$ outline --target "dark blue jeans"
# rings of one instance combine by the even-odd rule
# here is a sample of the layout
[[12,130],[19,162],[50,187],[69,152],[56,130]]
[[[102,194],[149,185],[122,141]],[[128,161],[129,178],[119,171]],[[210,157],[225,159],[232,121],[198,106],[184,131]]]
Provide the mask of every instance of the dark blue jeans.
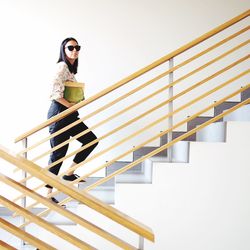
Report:
[[[50,139],[50,143],[52,148],[62,143],[67,140],[72,136],[74,136],[89,128],[82,122],[80,123],[76,125],[62,133]],[[78,113],[77,111],[68,115],[62,119],[54,123],[49,126],[49,130],[50,134],[54,133],[66,126],[78,120],[79,120]],[[50,154],[49,163],[50,164],[62,158],[66,155],[68,148],[69,144],[67,144],[56,150]],[[96,143],[91,146],[81,151],[76,154],[73,160],[77,164],[85,160],[88,156],[94,149],[98,143]],[[62,112],[67,109],[66,107],[56,101],[52,101],[51,105],[48,112],[48,119]],[[89,130],[89,132],[83,135],[77,139],[83,146],[91,142],[97,138],[93,132]],[[62,161],[48,170],[56,175],[58,175],[60,169],[62,165]],[[45,186],[50,187],[49,184]]]

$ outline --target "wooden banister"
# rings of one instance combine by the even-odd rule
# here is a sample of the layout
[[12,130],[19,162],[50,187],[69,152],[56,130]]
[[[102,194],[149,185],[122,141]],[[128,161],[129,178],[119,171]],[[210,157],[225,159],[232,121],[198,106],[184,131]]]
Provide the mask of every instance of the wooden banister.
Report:
[[51,224],[45,220],[37,216],[18,205],[10,201],[4,197],[0,195],[0,202],[6,207],[13,211],[17,211],[18,213],[26,218],[31,221],[39,225],[53,234],[55,234],[61,238],[78,247],[81,249],[92,250],[96,249],[78,238],[59,228]]
[[[43,241],[24,231],[12,224],[5,220],[0,217],[0,227],[4,229],[17,237],[40,249],[43,250],[55,250],[57,249],[49,245]],[[0,249],[3,250],[17,250],[17,249],[0,240]]]
[[[17,249],[11,246],[5,242],[1,240],[0,239],[0,244],[1,248],[0,249],[5,250],[17,250]],[[2,227],[3,229],[4,227],[5,222],[6,222],[11,225],[13,225],[4,220],[0,218],[0,224]]]
[[26,138],[40,130],[61,119],[69,114],[90,103],[98,99],[107,94],[124,85],[134,79],[135,79],[160,65],[166,62],[170,59],[184,52],[202,42],[231,26],[245,18],[249,16],[250,10],[248,10],[241,14],[208,32],[183,46],[169,54],[161,58],[147,66],[137,71],[129,76],[125,78],[113,85],[107,88],[95,95],[79,103],[68,109],[56,116],[48,120],[16,138],[15,141],[16,142],[20,141]]
[[66,209],[57,204],[53,203],[48,199],[44,197],[30,189],[22,185],[18,182],[8,177],[1,174],[0,175],[0,180],[4,183],[32,198],[33,199],[38,201],[49,208],[49,209],[59,213],[60,214],[66,217],[77,224],[78,224],[100,236],[107,240],[124,249],[136,250],[136,248],[112,234],[106,231],[84,219],[69,210]]
[[36,164],[22,157],[15,154],[2,146],[0,146],[0,156],[5,160],[27,172],[46,183],[56,188],[71,197],[86,205],[105,216],[129,229],[134,232],[151,241],[154,241],[154,235],[151,229],[145,225],[126,215],[121,212],[113,207],[106,204],[89,194],[85,192],[81,193],[77,188],[68,186],[67,182],[62,180],[56,176],[49,172],[44,170]]

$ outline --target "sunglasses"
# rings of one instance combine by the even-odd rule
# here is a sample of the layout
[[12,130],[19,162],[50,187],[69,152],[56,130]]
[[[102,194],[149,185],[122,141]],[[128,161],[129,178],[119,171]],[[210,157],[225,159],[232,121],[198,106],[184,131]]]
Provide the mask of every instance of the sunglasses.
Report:
[[82,46],[76,45],[77,46],[70,45],[66,47],[69,51],[74,51],[72,50],[76,49],[76,51],[80,51],[81,47]]

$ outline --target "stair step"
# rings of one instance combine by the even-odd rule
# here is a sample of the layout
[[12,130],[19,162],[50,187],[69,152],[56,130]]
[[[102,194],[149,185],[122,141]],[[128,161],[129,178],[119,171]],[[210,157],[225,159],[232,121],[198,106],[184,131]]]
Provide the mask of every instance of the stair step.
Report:
[[[124,161],[118,161],[114,163],[106,168],[106,175],[107,175],[116,171],[117,170],[122,168],[131,163],[132,162]],[[138,164],[124,173],[122,174],[132,174],[130,173],[135,174],[141,174],[143,170],[143,167],[141,163],[139,164]]]
[[[76,224],[64,217],[53,211],[52,211],[47,215],[43,216],[44,219],[51,223],[58,225],[76,225]],[[9,210],[9,209],[4,207],[0,207],[0,216],[2,217],[6,217],[6,220],[8,220],[8,218],[11,218],[13,214],[13,211]],[[46,209],[41,207],[42,208],[32,208],[30,211],[34,214],[38,214],[44,211]],[[76,208],[68,207],[65,208],[73,212],[76,212]]]
[[36,250],[37,248],[31,245],[27,245],[29,244],[25,245],[24,245],[21,250]]
[[214,108],[214,116],[216,116],[222,113],[224,112],[222,111],[224,111],[231,108],[237,104],[239,103],[237,102],[223,102],[223,103],[219,105]]
[[[146,160],[140,164],[140,169],[132,170],[133,168],[130,170],[115,177],[115,182],[118,183],[151,183],[152,181],[152,161],[149,159]],[[114,164],[106,169],[106,174],[109,175],[127,165],[131,163],[132,162],[116,162],[118,163]]]
[[217,122],[209,125],[202,129],[203,130],[198,131],[196,137],[197,141],[210,142],[225,142],[226,140],[226,123],[224,122]]
[[[76,223],[71,221],[71,220],[57,213],[58,212],[51,211],[49,214],[44,217],[45,220],[56,225],[76,225]],[[72,212],[72,213],[76,213],[77,212],[77,208],[72,208],[71,206],[71,208],[66,206],[66,208],[64,209],[66,209]]]
[[[53,211],[49,213],[49,214],[44,216],[43,218],[49,222],[50,222],[57,225],[74,225],[76,224],[70,221],[66,218],[60,215]],[[13,211],[9,210],[10,209],[4,207],[0,207],[0,214],[1,218],[3,216],[9,218],[7,217],[12,217],[13,213]],[[30,211],[34,214],[38,214],[44,211],[46,209],[42,207],[39,208],[32,208]],[[74,209],[72,208],[67,208],[69,207],[65,208],[68,209],[74,212]]]
[[[1,205],[0,210],[0,216],[2,217],[7,216],[5,217],[11,216],[15,213],[14,212],[5,207],[2,207]],[[32,208],[31,211],[32,213],[37,214],[43,211],[45,209],[43,208]]]
[[161,146],[167,144],[168,142],[168,134],[166,134],[160,137],[160,144]]
[[246,89],[245,91],[241,92],[241,101],[243,101],[249,98],[250,98],[250,88]]
[[[110,204],[114,204],[114,199],[115,183],[114,179],[112,179],[94,188],[87,192],[106,203]],[[78,183],[78,188],[81,190],[83,190],[90,185],[94,184],[94,183],[103,178],[104,177],[88,177],[85,182]],[[65,205],[67,206],[65,207],[77,208],[80,202],[73,200]],[[56,197],[56,199],[60,201],[65,199],[69,196],[65,195],[67,194],[61,193],[54,197]]]
[[[110,204],[114,204],[114,198],[115,186],[115,182],[114,177],[106,182],[94,188],[89,191],[88,192],[97,198],[101,200],[106,203]],[[101,177],[90,177],[88,178],[87,178],[86,182],[80,183],[78,184],[78,188],[83,190],[84,189],[90,185],[93,184],[99,180],[103,178]]]
[[177,163],[185,163],[189,162],[189,156],[190,142],[188,141],[180,141],[176,143],[172,146],[172,157],[171,161]]
[[206,122],[212,118],[212,117],[203,116],[199,116],[192,120],[187,123],[187,130],[189,131],[193,129],[199,125],[205,122]]
[[[136,160],[149,153],[153,151],[159,147],[143,147],[137,150],[133,153],[133,160]],[[167,157],[167,150],[164,150],[162,151],[154,156],[154,157],[159,159],[161,158],[166,159]]]
[[246,105],[238,109],[227,115],[223,118],[223,121],[250,121],[250,104]]
[[[175,139],[179,137],[180,136],[181,136],[187,132],[183,131],[175,131],[174,130],[172,139]],[[196,135],[194,135],[196,134],[192,135],[182,140],[183,141],[196,141]]]

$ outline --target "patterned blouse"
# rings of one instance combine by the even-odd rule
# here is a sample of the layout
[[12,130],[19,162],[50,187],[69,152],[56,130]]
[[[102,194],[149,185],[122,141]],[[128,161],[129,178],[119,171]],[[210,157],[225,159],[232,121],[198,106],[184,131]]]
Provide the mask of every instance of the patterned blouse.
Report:
[[70,72],[66,63],[62,61],[62,62],[57,63],[57,70],[54,78],[52,82],[52,90],[50,96],[50,100],[55,100],[63,97],[64,91],[64,82],[68,81],[72,81],[76,82],[76,79],[74,74]]

